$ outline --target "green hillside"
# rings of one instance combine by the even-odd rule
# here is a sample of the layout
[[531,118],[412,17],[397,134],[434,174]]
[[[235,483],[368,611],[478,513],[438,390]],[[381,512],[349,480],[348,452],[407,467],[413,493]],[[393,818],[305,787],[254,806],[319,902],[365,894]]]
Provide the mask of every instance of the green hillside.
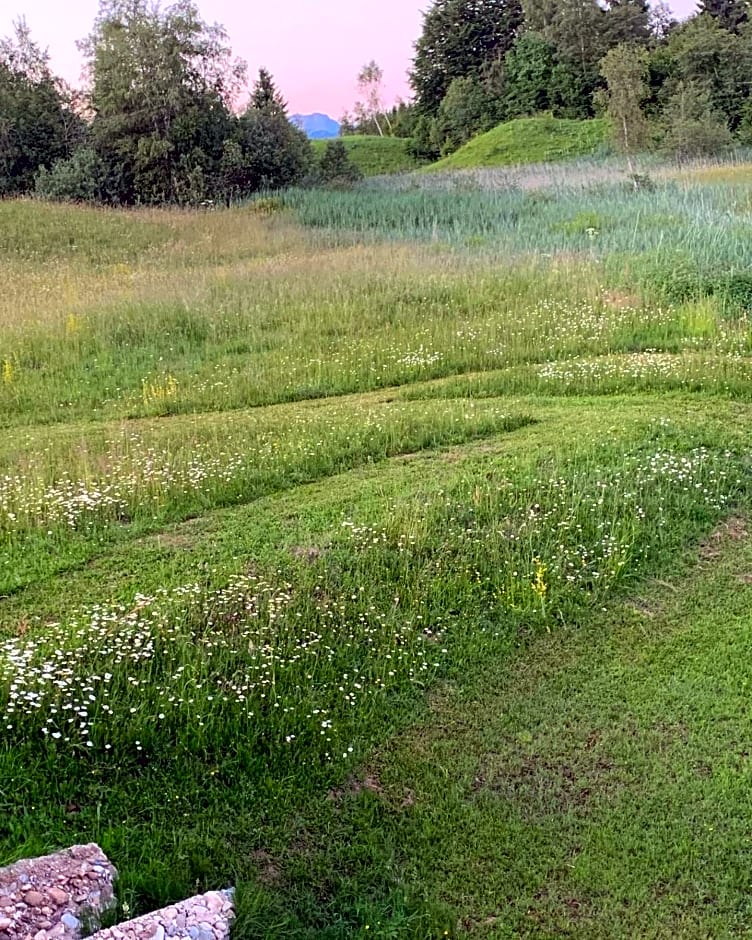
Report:
[[[371,176],[409,171],[417,168],[419,163],[409,150],[410,140],[404,138],[354,135],[341,138],[352,160],[361,170],[365,176]],[[322,155],[327,144],[327,140],[313,140],[312,145],[318,158]]]
[[605,119],[581,120],[559,119],[547,115],[530,118],[522,118],[504,123],[473,139],[454,153],[430,166],[430,170],[447,169],[461,169],[547,162],[591,154],[606,142],[609,126]]

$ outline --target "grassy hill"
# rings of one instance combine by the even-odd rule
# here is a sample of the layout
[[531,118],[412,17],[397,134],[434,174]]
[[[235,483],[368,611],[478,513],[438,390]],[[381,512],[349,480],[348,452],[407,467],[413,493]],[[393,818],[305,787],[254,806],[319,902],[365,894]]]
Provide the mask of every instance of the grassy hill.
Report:
[[540,116],[531,118],[522,118],[504,123],[473,139],[454,153],[430,166],[429,170],[479,168],[531,163],[541,163],[592,154],[607,140],[608,125],[605,119],[581,120],[558,119],[550,116]]
[[[352,160],[361,170],[365,176],[371,176],[404,172],[416,169],[420,165],[409,150],[410,140],[402,138],[356,135],[341,138]],[[323,140],[315,140],[311,142],[318,158],[323,154],[327,141]]]

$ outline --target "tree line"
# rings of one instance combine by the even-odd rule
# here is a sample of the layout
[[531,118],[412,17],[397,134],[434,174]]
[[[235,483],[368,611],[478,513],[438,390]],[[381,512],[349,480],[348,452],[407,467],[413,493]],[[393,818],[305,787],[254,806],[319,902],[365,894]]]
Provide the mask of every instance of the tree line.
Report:
[[[90,35],[79,44],[88,84],[85,93],[70,87],[52,73],[47,54],[35,43],[23,21],[17,22],[14,36],[0,41],[0,196],[35,192],[41,196],[118,204],[192,204],[240,199],[256,191],[306,182],[355,180],[358,175],[340,142],[332,143],[321,161],[316,161],[304,133],[289,121],[285,102],[268,71],[260,70],[245,107],[237,109],[247,83],[247,65],[233,56],[224,28],[203,21],[193,0],[178,0],[164,9],[157,0],[103,0]],[[696,13],[680,24],[661,1],[651,7],[646,0],[434,0],[425,15],[409,75],[415,100],[386,109],[382,101],[382,71],[373,60],[357,76],[362,98],[343,126],[343,132],[386,134],[410,138],[416,155],[429,159],[452,151],[472,137],[507,119],[547,112],[559,117],[586,118],[607,112],[618,143],[627,154],[654,145],[682,158],[716,152],[732,144],[752,145],[752,29],[747,0],[702,0]]]
[[[626,99],[633,119],[632,146],[655,146],[681,158],[716,152],[734,143],[752,146],[752,31],[747,0],[700,0],[696,14],[679,23],[662,1],[650,6],[646,0],[435,0],[424,15],[422,32],[416,43],[410,79],[415,101],[398,105],[381,118],[390,133],[412,138],[417,154],[432,158],[452,152],[472,137],[506,120],[546,112],[558,117],[584,119],[607,113],[613,118],[615,106],[623,122]],[[374,122],[372,117],[349,125],[351,132],[373,133]],[[614,128],[618,144],[623,145],[623,128]]]
[[268,71],[261,69],[241,113],[235,107],[246,84],[247,65],[232,55],[224,28],[204,22],[192,0],[179,0],[165,9],[151,0],[103,0],[91,34],[79,44],[89,85],[86,94],[75,90],[52,74],[47,54],[33,40],[23,19],[17,23],[13,37],[0,41],[0,196],[35,193],[45,197],[119,204],[189,204],[241,198],[259,190],[279,188],[303,181],[352,179],[357,176],[341,144],[332,146],[320,162],[315,161],[308,138],[288,120],[286,104]]

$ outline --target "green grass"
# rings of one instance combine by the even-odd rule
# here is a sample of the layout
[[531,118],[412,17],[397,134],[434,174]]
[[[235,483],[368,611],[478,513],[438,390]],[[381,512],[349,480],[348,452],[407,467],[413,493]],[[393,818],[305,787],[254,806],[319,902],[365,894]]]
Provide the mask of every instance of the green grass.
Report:
[[429,171],[469,169],[542,163],[585,156],[604,148],[608,138],[608,122],[603,119],[583,120],[559,119],[546,115],[537,117],[515,119],[501,124],[487,132],[474,138],[453,153],[431,165]]
[[[98,840],[121,871],[121,899],[138,913],[202,889],[237,884],[240,913],[235,937],[706,936],[741,934],[746,902],[742,875],[746,832],[745,764],[724,758],[746,737],[745,582],[729,572],[749,559],[745,536],[681,580],[701,539],[750,502],[750,337],[742,275],[748,251],[735,222],[749,184],[663,180],[652,194],[633,194],[618,184],[500,191],[491,178],[458,190],[454,176],[435,176],[430,184],[370,184],[354,193],[285,194],[288,211],[119,212],[2,203],[0,358],[0,863],[79,841]],[[678,251],[696,273],[690,290],[678,290]],[[656,722],[683,729],[676,747]],[[701,760],[714,771],[692,776]]]
[[[439,685],[418,725],[390,739],[319,812],[322,832],[293,833],[276,858],[280,880],[272,894],[279,917],[291,895],[302,912],[316,892],[330,898],[330,918],[370,893],[371,930],[384,936],[563,937],[592,938],[745,936],[749,926],[749,753],[740,728],[748,711],[752,550],[745,522],[736,517],[701,548],[699,561],[686,557],[672,580],[649,584],[595,620],[535,638],[513,652],[500,641],[495,652],[474,663],[471,675],[456,675]],[[320,926],[321,936],[348,935]]]
[[[409,139],[403,138],[362,135],[353,135],[340,138],[346,149],[350,158],[366,177],[408,172],[417,168],[420,164],[410,149],[411,143]],[[315,154],[320,157],[326,148],[327,140],[313,140],[312,144]]]

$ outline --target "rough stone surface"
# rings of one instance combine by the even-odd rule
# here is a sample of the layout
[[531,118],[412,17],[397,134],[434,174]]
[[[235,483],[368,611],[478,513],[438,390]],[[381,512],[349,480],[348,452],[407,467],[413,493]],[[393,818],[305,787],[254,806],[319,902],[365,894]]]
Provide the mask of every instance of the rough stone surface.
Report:
[[6,868],[0,868],[0,940],[80,940],[84,921],[96,925],[99,916],[114,904],[113,883],[118,873],[99,847],[93,844],[75,846],[56,854],[21,861]]
[[90,940],[169,940],[229,940],[231,923],[234,916],[234,909],[232,891],[228,890],[200,895],[143,916],[95,933]]
[[[72,848],[52,855],[21,861],[0,871],[0,940],[81,940],[82,935],[96,928],[102,914],[114,906],[114,881],[118,873],[97,845],[89,844]],[[197,896],[155,912],[94,933],[90,940],[229,940],[231,923],[234,917],[233,892],[229,889]]]

